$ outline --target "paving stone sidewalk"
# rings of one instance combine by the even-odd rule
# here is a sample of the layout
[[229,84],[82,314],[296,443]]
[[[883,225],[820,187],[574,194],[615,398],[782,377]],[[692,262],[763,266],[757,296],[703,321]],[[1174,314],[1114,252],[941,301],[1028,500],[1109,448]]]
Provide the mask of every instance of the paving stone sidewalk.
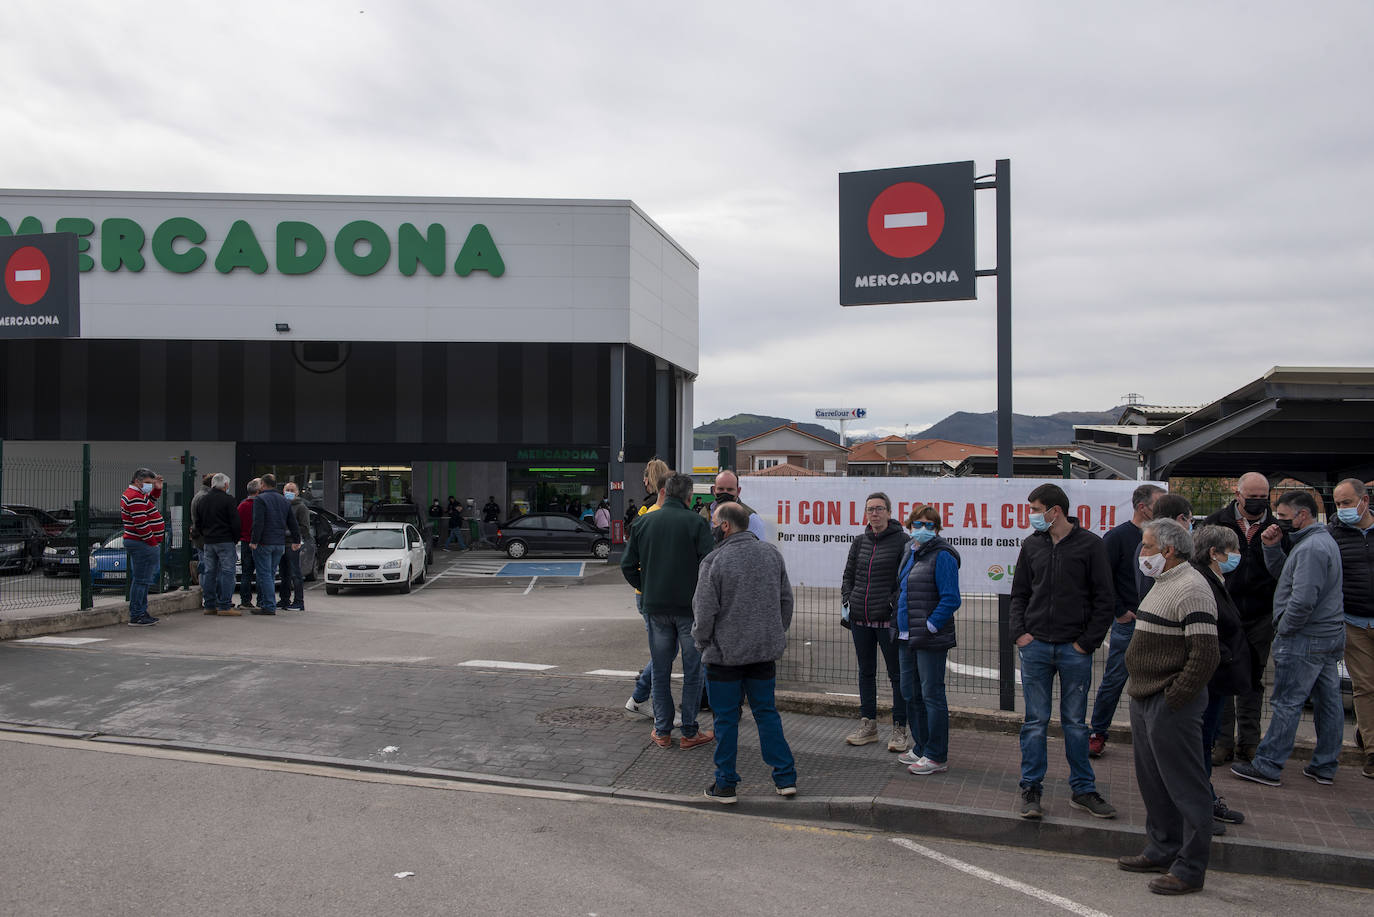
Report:
[[[270,756],[328,759],[384,769],[460,772],[505,780],[711,805],[700,794],[712,776],[711,747],[662,749],[649,742],[650,720],[625,713],[626,679],[416,665],[311,663],[130,654],[6,643],[0,646],[0,723]],[[881,743],[854,749],[842,741],[854,723],[844,718],[784,712],[784,729],[798,761],[800,795],[792,801],[775,798],[749,716],[741,724],[739,769],[742,776],[740,811],[776,817],[828,818],[895,830],[1110,855],[1137,851],[1143,842],[1145,813],[1136,788],[1129,744],[1115,743],[1095,765],[1099,791],[1120,810],[1119,818],[1106,822],[1069,807],[1068,772],[1061,741],[1050,738],[1045,822],[1031,823],[1014,816],[1020,760],[1017,736],[967,729],[952,731],[949,773],[926,777],[910,776]],[[1374,782],[1343,766],[1333,786],[1320,786],[1302,776],[1300,762],[1289,762],[1281,789],[1243,782],[1221,768],[1213,778],[1218,792],[1248,817],[1213,847],[1216,867],[1374,886]]]

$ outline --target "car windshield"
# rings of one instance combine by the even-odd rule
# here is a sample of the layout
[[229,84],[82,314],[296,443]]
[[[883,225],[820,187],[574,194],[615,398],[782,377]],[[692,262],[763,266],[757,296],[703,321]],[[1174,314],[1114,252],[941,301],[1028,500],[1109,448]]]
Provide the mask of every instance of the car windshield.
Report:
[[9,536],[22,536],[27,532],[23,518],[18,516],[0,516],[0,535]]
[[401,549],[405,547],[405,540],[403,532],[396,530],[365,530],[353,529],[344,535],[336,547],[341,550],[372,549]]

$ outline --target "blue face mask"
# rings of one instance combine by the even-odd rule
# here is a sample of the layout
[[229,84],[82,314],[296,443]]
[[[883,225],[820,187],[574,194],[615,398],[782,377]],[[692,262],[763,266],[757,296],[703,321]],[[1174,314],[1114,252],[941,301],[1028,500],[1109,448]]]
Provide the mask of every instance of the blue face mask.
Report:
[[1357,505],[1356,507],[1342,507],[1337,510],[1337,517],[1340,522],[1349,525],[1355,525],[1360,519],[1362,515]]
[[142,483],[139,487],[142,493],[146,495],[151,493],[154,487],[153,483]]
[[933,530],[921,527],[917,527],[912,533],[912,539],[920,544],[924,544],[935,538],[937,533]]
[[287,501],[291,501],[296,498],[296,494],[291,492],[284,492],[284,496]]
[[1233,572],[1238,566],[1242,556],[1238,553],[1228,553],[1226,560],[1219,563],[1219,569],[1223,574]]
[[1038,532],[1046,532],[1051,526],[1043,513],[1038,513],[1030,515],[1030,525]]

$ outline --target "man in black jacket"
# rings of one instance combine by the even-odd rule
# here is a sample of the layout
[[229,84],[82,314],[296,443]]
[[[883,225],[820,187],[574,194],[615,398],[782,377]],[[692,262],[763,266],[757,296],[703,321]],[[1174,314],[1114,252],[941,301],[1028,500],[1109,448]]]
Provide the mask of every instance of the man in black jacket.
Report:
[[[1223,525],[1236,532],[1240,546],[1241,560],[1237,568],[1225,576],[1226,587],[1240,613],[1250,651],[1251,691],[1227,699],[1222,709],[1219,731],[1213,751],[1213,763],[1218,766],[1237,757],[1248,762],[1253,756],[1261,738],[1260,717],[1263,698],[1262,676],[1267,665],[1274,634],[1273,603],[1277,582],[1266,566],[1260,534],[1276,522],[1269,505],[1270,484],[1260,472],[1248,472],[1239,478],[1233,500],[1226,506],[1205,518],[1203,525]],[[1286,534],[1281,543],[1286,554],[1292,545]]]
[[1013,579],[1009,638],[1019,647],[1026,717],[1020,735],[1022,757],[1020,816],[1036,820],[1042,816],[1042,782],[1047,769],[1047,734],[1054,678],[1058,674],[1060,689],[1060,719],[1070,771],[1071,805],[1100,818],[1114,818],[1117,812],[1096,790],[1094,773],[1088,755],[1089,730],[1085,722],[1087,695],[1092,673],[1092,654],[1107,635],[1113,616],[1115,588],[1103,539],[1079,526],[1077,519],[1069,515],[1069,498],[1059,486],[1047,483],[1035,488],[1028,497],[1034,533],[1023,540]]
[[203,594],[204,615],[239,616],[242,612],[232,608],[235,572],[235,548],[240,536],[240,519],[237,508],[237,501],[228,493],[230,478],[222,473],[216,473],[211,477],[209,490],[203,495],[197,495],[193,512],[195,528],[203,539],[203,554],[206,570],[200,581]]

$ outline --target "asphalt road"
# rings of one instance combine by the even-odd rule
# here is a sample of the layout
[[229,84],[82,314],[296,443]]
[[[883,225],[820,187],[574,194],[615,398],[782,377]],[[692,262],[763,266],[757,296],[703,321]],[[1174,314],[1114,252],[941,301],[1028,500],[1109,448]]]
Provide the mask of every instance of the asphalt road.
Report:
[[724,811],[692,811],[653,805],[373,775],[329,773],[307,767],[0,734],[0,767],[8,777],[0,844],[0,913],[37,917],[80,914],[129,915],[196,913],[199,917],[419,914],[547,915],[884,914],[1150,915],[1184,910],[1191,915],[1370,913],[1374,895],[1363,890],[1213,873],[1206,892],[1175,903],[1145,892],[1146,877],[1121,873],[1102,859],[769,821]]

